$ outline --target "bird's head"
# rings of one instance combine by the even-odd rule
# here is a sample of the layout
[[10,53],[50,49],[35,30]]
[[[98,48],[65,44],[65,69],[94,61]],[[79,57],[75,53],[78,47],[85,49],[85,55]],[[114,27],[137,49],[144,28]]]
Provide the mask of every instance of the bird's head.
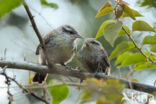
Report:
[[78,38],[84,38],[80,35],[79,35],[77,31],[71,26],[67,25],[64,25],[58,28],[58,29],[60,33],[60,35],[62,35],[66,38],[72,40],[74,40]]
[[101,43],[96,40],[93,38],[89,38],[85,39],[85,41],[83,45],[83,49],[84,48],[88,50],[96,50],[101,49]]

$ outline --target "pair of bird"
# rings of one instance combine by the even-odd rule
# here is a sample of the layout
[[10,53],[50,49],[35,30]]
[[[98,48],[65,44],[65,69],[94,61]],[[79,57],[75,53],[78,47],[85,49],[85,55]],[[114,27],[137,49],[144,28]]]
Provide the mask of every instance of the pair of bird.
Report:
[[[78,38],[82,38],[74,28],[68,25],[64,25],[55,29],[51,32],[43,37],[47,51],[47,58],[48,56],[50,60],[49,61],[53,62],[55,64],[59,64],[64,65],[71,61],[74,55],[76,49],[76,45],[75,40]],[[80,61],[86,70],[90,72],[103,72],[107,75],[109,75],[110,71],[110,62],[109,62],[107,54],[101,43],[96,40],[92,38],[86,38],[84,42],[82,46],[82,47],[78,53],[78,57]],[[39,44],[36,51],[36,55],[39,55],[39,63],[43,65],[47,65],[47,62],[43,51],[40,44]],[[43,73],[36,73],[33,79],[33,82],[37,82],[42,83],[47,75]]]

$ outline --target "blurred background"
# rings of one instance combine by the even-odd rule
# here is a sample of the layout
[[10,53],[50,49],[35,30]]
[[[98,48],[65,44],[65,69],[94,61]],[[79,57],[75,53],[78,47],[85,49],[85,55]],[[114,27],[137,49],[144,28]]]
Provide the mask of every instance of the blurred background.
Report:
[[[100,7],[108,0],[46,0],[49,2],[56,3],[58,6],[58,8],[52,8],[45,6],[41,5],[39,0],[26,0],[28,4],[36,22],[38,28],[42,35],[46,34],[55,28],[59,26],[64,24],[68,24],[74,27],[82,36],[87,37],[92,37],[94,38],[96,34],[98,29],[102,23],[104,21],[108,19],[114,18],[113,14],[106,15],[99,18],[95,18],[97,12]],[[31,25],[27,15],[23,7],[24,6],[20,6],[7,15],[0,19],[0,57],[4,57],[10,61],[25,62],[23,61],[34,63],[38,63],[38,56],[35,55],[35,51],[37,46],[39,42]],[[139,11],[144,17],[138,18],[147,22],[153,27],[156,27],[156,18],[155,20],[156,12],[156,7],[141,7],[137,0],[124,0],[129,3],[130,7],[134,9]],[[138,80],[139,82],[151,85],[153,85],[156,78],[156,70],[150,69],[151,70],[139,71],[134,73],[132,77]],[[20,103],[29,104],[43,104],[26,94],[23,94],[20,89],[16,88],[12,88],[11,92],[14,96],[14,100],[13,104],[22,104]],[[8,75],[12,77],[16,74],[17,81],[24,85],[29,85],[29,78],[33,73],[33,72],[14,70],[7,70]],[[70,94],[66,100],[60,104],[79,104],[79,94],[82,92],[74,87],[70,87]],[[5,84],[5,78],[2,76],[0,76],[0,104],[8,104],[7,86]],[[112,76],[124,77],[131,69],[131,67],[123,68],[118,70],[114,65],[114,60],[111,61],[112,69]],[[109,56],[111,52],[115,47],[111,47],[103,37],[97,39],[102,43],[106,50]],[[134,39],[138,44],[142,42],[143,37],[150,34],[138,32],[134,32],[135,36]],[[131,27],[133,20],[129,18],[125,18],[127,19],[123,19],[124,23],[129,27]],[[80,66],[78,62],[76,56],[73,61],[68,64],[74,67]],[[121,37],[116,41],[115,46],[122,40],[127,38]],[[131,101],[133,102],[127,102],[127,104],[142,104],[138,103]],[[82,42],[78,40],[78,50]],[[53,76],[51,78],[56,78],[59,76]],[[145,46],[144,50],[149,50]],[[154,104],[155,100],[150,103]],[[143,99],[146,95],[145,93],[145,96],[141,96]],[[11,86],[14,86],[13,82]]]

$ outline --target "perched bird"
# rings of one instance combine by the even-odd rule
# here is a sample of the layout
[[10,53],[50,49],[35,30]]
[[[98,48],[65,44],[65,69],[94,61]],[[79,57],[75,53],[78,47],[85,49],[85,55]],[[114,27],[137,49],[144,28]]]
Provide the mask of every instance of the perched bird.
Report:
[[88,70],[87,71],[95,73],[93,72],[102,72],[106,74],[107,75],[111,74],[110,73],[110,62],[109,62],[107,54],[101,43],[96,40],[92,38],[87,38],[84,42],[82,46],[82,47],[78,53],[78,57],[84,68]]
[[[68,25],[64,25],[55,29],[48,34],[43,37],[43,41],[45,42],[45,46],[47,50],[47,55],[49,59],[49,61],[55,64],[59,64],[64,65],[72,60],[73,55],[74,57],[74,52],[76,48],[76,45],[75,40],[78,38],[82,38],[74,28]],[[36,50],[36,55],[39,55],[39,63],[43,65],[47,65],[47,60],[46,62],[45,56],[40,44],[39,44]],[[36,73],[36,74],[33,79],[33,82],[37,82],[42,83],[42,81],[44,81],[47,75],[48,74],[40,73]]]

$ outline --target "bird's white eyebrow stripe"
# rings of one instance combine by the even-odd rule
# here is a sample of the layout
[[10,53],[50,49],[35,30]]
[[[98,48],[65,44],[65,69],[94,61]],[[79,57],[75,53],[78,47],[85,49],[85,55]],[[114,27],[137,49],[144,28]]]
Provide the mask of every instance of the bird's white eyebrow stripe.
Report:
[[68,32],[75,34],[77,34],[77,31],[73,28],[70,26],[64,26],[63,29],[63,31]]

